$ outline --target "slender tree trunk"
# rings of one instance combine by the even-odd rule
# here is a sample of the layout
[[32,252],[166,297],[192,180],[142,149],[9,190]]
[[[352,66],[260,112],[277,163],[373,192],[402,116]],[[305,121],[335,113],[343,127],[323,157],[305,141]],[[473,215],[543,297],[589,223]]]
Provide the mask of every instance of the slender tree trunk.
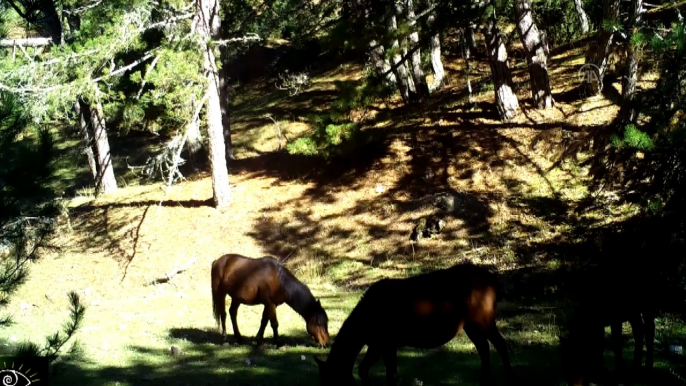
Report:
[[468,102],[472,104],[472,95],[473,93],[471,85],[470,76],[471,70],[469,60],[470,62],[471,51],[470,47],[467,42],[467,34],[469,33],[466,28],[463,28],[460,35],[461,39],[461,44],[462,55],[465,62],[464,73],[465,71],[466,85],[468,93]]
[[77,114],[79,121],[79,129],[84,147],[84,153],[86,154],[89,167],[94,182],[98,180],[98,169],[93,150],[94,143],[89,131],[88,124],[88,120],[83,112],[89,108],[86,105],[82,106],[82,101],[77,101],[74,105],[74,109]]
[[109,143],[106,130],[106,121],[101,104],[98,100],[94,105],[89,106],[89,113],[91,134],[93,138],[94,153],[98,171],[98,177],[96,180],[96,190],[101,193],[107,194],[117,190],[117,185],[113,169],[112,161]]
[[470,50],[470,51],[475,50],[477,49],[476,42],[475,33],[476,25],[473,23],[468,23],[467,27],[465,28],[466,34],[466,41]]
[[[436,33],[431,36],[430,40],[431,56],[430,54],[434,78],[432,83],[429,88],[431,92],[439,90],[445,85],[445,70],[442,62],[441,47],[441,37],[440,32],[436,31]],[[430,13],[427,19],[427,23],[430,28],[435,25],[436,15],[435,11]]]
[[[373,38],[368,42],[370,61],[377,75],[383,78],[383,82],[387,85],[395,86],[397,82],[395,74],[391,70],[391,66],[385,49],[381,41]],[[352,7],[349,12],[353,13],[352,17],[357,21],[362,21],[358,25],[366,31],[372,31],[376,30],[377,25],[371,14],[371,10],[362,0],[353,0]]]
[[395,66],[394,75],[397,81],[397,85],[401,96],[404,102],[407,104],[411,102],[411,91],[409,81],[410,77],[405,63],[401,63],[402,59],[401,53],[402,51],[398,40],[395,36],[397,29],[397,22],[395,14],[395,8],[391,4],[388,8],[387,17],[387,35],[391,37],[391,54],[394,66]]
[[[613,40],[614,34],[613,30],[607,31],[601,28],[597,33],[596,41],[590,45],[586,58],[586,64],[582,67],[583,82],[582,87],[587,95],[596,95],[602,92],[603,88],[603,78],[607,69],[608,58]],[[604,14],[604,19],[614,22],[618,21],[620,0],[608,0],[605,7]]]
[[517,0],[515,3],[515,10],[518,18],[517,23],[519,35],[524,49],[528,65],[530,78],[530,84],[534,105],[541,109],[550,108],[554,103],[550,86],[547,64],[547,53],[546,44],[533,20],[530,0]]
[[230,89],[228,71],[228,59],[226,49],[222,49],[220,56],[222,63],[222,67],[219,71],[219,93],[221,109],[222,119],[223,134],[225,145],[225,151],[227,162],[230,160],[235,160],[231,139],[230,112],[230,98],[229,93]]
[[369,43],[370,52],[369,53],[371,62],[377,74],[383,77],[386,84],[395,86],[397,81],[393,71],[391,71],[391,65],[386,55],[386,51],[379,41],[372,39]]
[[[622,83],[622,105],[620,111],[620,115],[625,123],[635,123],[637,116],[637,110],[635,102],[636,87],[638,76],[638,66],[642,50],[642,44],[639,42],[633,42],[629,38],[628,49],[628,58],[625,76]],[[643,13],[643,4],[642,0],[632,0],[632,7],[630,23],[632,27],[631,32],[632,36],[636,34],[640,26],[642,11]]]
[[[416,23],[411,27],[413,30],[410,34],[408,40],[409,50],[413,50],[410,60],[412,71],[412,77],[418,99],[423,101],[429,94],[429,89],[426,78],[421,66],[421,53],[419,47],[419,35],[417,31]],[[407,20],[413,20],[415,17],[414,5],[413,0],[405,0],[405,13]]]
[[221,22],[219,18],[219,5],[218,0],[197,0],[197,8],[198,26],[196,30],[200,36],[204,57],[204,68],[208,79],[206,114],[208,130],[208,143],[209,161],[212,174],[213,196],[214,205],[218,210],[227,207],[231,199],[231,194],[226,163],[226,157],[224,137],[224,131],[222,125],[222,112],[220,96],[220,83],[219,76],[216,66],[216,60],[213,50],[205,43],[211,38],[216,38],[220,35]]
[[584,9],[583,8],[583,4],[582,0],[574,0],[574,4],[580,24],[582,34],[587,34],[590,30],[590,25],[588,17]]
[[513,91],[513,86],[511,73],[508,63],[508,55],[498,27],[495,11],[495,6],[492,6],[485,22],[484,33],[494,86],[495,100],[496,107],[501,120],[509,120],[517,114],[519,107],[517,96]]

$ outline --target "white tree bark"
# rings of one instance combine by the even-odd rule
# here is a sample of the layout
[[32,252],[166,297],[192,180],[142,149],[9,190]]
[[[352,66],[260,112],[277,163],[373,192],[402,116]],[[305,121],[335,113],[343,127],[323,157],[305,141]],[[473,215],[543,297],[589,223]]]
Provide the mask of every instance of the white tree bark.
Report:
[[534,104],[540,109],[544,109],[552,107],[554,103],[550,86],[547,64],[547,45],[533,20],[530,0],[517,0],[515,3],[515,10],[518,17],[517,24],[519,34],[525,53],[529,69],[530,83]]
[[213,50],[206,44],[212,37],[217,38],[220,33],[221,21],[219,17],[219,0],[197,0],[196,9],[198,20],[196,32],[199,36],[202,46],[204,58],[204,69],[207,75],[207,95],[206,116],[207,120],[209,161],[212,175],[213,195],[213,201],[215,208],[220,209],[227,207],[231,199],[231,192],[229,182],[225,148],[224,133],[222,122],[222,110],[220,100],[220,82],[216,64],[216,60]]
[[484,32],[492,75],[492,79],[494,84],[495,102],[497,110],[501,120],[507,121],[514,117],[517,113],[519,109],[518,99],[512,88],[512,77],[508,62],[508,56],[505,45],[502,39],[498,25],[494,6],[492,12],[487,17]]
[[[415,86],[415,91],[419,99],[422,100],[426,97],[428,97],[429,91],[425,75],[421,67],[421,53],[419,47],[419,35],[416,29],[416,23],[412,26],[413,30],[408,37],[409,48],[412,52],[410,61],[412,72],[412,79]],[[415,15],[413,0],[405,0],[405,15],[407,20],[415,20]]]
[[[431,61],[434,78],[432,83],[430,86],[430,91],[433,92],[441,89],[445,83],[445,70],[442,62],[441,49],[441,36],[439,31],[432,35],[430,39],[431,56]],[[427,23],[430,28],[434,25],[437,13],[433,12],[428,16]]]
[[583,4],[582,0],[574,0],[574,4],[579,20],[582,34],[587,34],[590,29],[590,25],[588,17],[584,9],[583,8]]

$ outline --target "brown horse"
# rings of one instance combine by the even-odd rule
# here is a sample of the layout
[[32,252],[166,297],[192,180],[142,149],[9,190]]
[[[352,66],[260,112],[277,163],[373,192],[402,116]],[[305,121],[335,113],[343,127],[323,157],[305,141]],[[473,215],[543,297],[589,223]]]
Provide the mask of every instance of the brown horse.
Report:
[[[565,361],[569,366],[569,383],[575,386],[586,385],[600,377],[603,370],[604,334],[606,326],[611,328],[611,344],[615,359],[615,366],[619,376],[623,376],[624,364],[622,349],[623,345],[622,328],[623,322],[629,322],[635,342],[632,367],[635,373],[641,369],[644,343],[646,347],[646,355],[645,368],[650,371],[654,363],[654,350],[656,298],[648,295],[650,291],[640,281],[639,272],[629,272],[619,269],[603,268],[587,279],[584,290],[568,326],[568,336],[560,338],[560,345]],[[627,280],[629,285],[620,285],[620,281]]]
[[299,281],[282,263],[270,257],[265,257],[254,259],[236,254],[226,254],[216,260],[212,264],[211,274],[214,317],[218,324],[221,322],[223,340],[227,341],[226,330],[226,310],[225,299],[228,294],[231,298],[231,305],[229,311],[235,337],[238,343],[242,343],[242,337],[239,331],[236,319],[240,304],[252,305],[263,304],[264,308],[260,327],[257,336],[258,345],[262,341],[267,322],[271,322],[275,343],[278,347],[278,323],[276,315],[276,307],[284,303],[288,305],[305,319],[307,331],[321,347],[328,344],[329,337],[328,330],[328,317],[319,300],[316,300],[307,286]]
[[383,279],[370,286],[342,326],[326,361],[314,357],[319,366],[320,380],[323,386],[345,386],[356,385],[352,372],[356,358],[363,346],[368,345],[368,350],[359,367],[358,373],[364,384],[369,384],[368,372],[372,365],[382,357],[385,364],[387,386],[395,386],[397,375],[397,350],[402,347],[433,348],[446,344],[463,329],[474,344],[481,359],[481,380],[484,384],[490,376],[490,360],[489,341],[494,345],[503,362],[508,378],[512,380],[512,371],[505,341],[497,328],[495,319],[498,283],[494,274],[483,268],[469,263],[463,263],[449,268],[404,279]]

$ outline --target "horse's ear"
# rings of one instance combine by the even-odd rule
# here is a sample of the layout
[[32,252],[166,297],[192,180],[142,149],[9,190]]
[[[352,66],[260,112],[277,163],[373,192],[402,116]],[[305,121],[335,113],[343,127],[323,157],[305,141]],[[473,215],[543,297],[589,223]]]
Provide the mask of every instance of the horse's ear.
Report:
[[318,301],[316,301],[318,305],[321,305],[321,303],[319,299],[316,300]]

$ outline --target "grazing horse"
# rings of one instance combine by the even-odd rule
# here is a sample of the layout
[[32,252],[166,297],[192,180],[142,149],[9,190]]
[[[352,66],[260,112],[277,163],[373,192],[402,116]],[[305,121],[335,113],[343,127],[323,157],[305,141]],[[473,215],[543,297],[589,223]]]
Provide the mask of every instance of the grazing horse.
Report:
[[328,331],[328,317],[319,300],[315,299],[308,287],[297,279],[282,263],[271,257],[265,257],[254,259],[237,254],[226,254],[216,260],[212,264],[211,274],[214,317],[218,324],[221,322],[223,341],[227,341],[226,328],[226,310],[225,299],[228,294],[231,298],[231,303],[229,311],[235,337],[238,343],[242,343],[242,337],[239,331],[236,319],[240,304],[252,305],[263,304],[264,309],[260,326],[257,336],[258,345],[262,340],[268,320],[273,328],[274,343],[278,346],[278,323],[276,315],[276,307],[284,303],[288,305],[305,319],[307,331],[320,346],[328,345],[329,336]]
[[[603,366],[604,338],[605,327],[609,326],[611,331],[611,344],[615,359],[615,367],[620,376],[624,370],[622,326],[623,322],[629,322],[634,340],[633,370],[637,372],[641,368],[644,343],[646,347],[646,356],[645,367],[649,372],[654,366],[654,350],[656,298],[649,296],[645,286],[631,279],[630,273],[603,269],[585,283],[587,289],[582,295],[568,325],[568,336],[560,338],[560,346],[564,360],[569,366],[569,383],[574,386],[587,385],[601,375]],[[619,280],[627,280],[629,285],[619,286]]]
[[397,350],[402,347],[431,348],[442,346],[451,340],[463,329],[476,347],[481,360],[481,383],[485,383],[490,375],[490,355],[489,340],[500,355],[509,379],[513,377],[505,340],[496,327],[496,306],[498,285],[495,275],[484,268],[468,263],[462,263],[449,268],[404,279],[383,279],[371,285],[343,324],[333,344],[327,360],[315,359],[319,367],[320,381],[322,386],[346,386],[357,385],[352,373],[356,357],[364,346],[368,346],[367,352],[358,369],[358,373],[364,384],[369,384],[368,372],[373,364],[381,358],[385,362],[387,386],[395,386],[397,381]]

